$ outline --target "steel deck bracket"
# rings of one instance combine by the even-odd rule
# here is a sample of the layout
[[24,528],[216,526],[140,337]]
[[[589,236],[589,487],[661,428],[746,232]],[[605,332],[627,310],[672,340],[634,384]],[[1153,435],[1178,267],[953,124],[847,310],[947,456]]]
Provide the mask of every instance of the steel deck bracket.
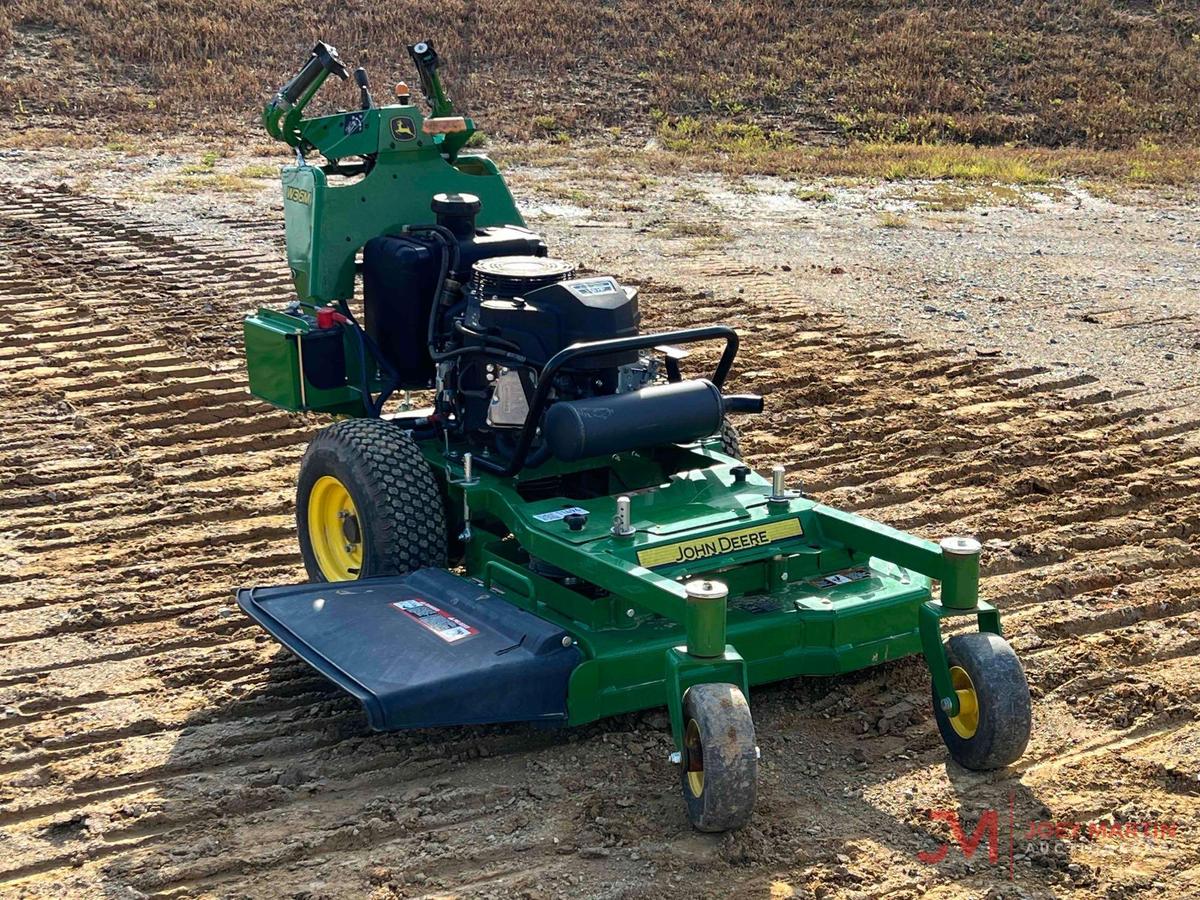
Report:
[[944,617],[975,614],[980,631],[1002,636],[1000,617],[997,609],[984,601],[978,601],[974,607],[960,608],[945,606],[938,600],[928,600],[921,606],[919,614],[919,630],[923,653],[930,671],[935,692],[941,704],[950,703],[942,708],[950,718],[959,713],[958,697],[952,685],[948,661],[942,640],[940,624]]
[[671,728],[676,750],[683,751],[684,724],[683,717],[683,698],[687,689],[696,684],[713,683],[729,683],[738,686],[747,700],[749,696],[749,684],[746,663],[732,645],[726,645],[723,655],[712,657],[700,657],[689,654],[685,646],[677,646],[667,651],[665,684],[666,698]]

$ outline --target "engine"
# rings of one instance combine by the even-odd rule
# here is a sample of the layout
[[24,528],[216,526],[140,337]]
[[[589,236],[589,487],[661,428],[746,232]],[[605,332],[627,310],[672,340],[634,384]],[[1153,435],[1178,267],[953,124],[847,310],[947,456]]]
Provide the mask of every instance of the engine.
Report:
[[[609,276],[578,276],[574,264],[547,256],[544,240],[536,233],[518,226],[475,228],[480,203],[474,196],[439,194],[431,204],[438,224],[407,229],[404,234],[373,239],[364,246],[363,267],[365,328],[391,369],[396,386],[406,389],[435,389],[434,416],[438,426],[505,455],[527,420],[531,400],[544,366],[555,354],[572,344],[639,335],[640,316],[636,289],[625,287]],[[658,379],[658,360],[637,350],[585,358],[558,371],[551,389],[554,402],[635,392]]]

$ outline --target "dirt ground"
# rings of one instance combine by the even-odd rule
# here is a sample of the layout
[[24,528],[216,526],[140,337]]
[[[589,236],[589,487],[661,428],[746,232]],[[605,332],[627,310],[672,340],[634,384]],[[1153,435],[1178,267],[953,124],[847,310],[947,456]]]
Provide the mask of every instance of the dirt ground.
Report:
[[[949,763],[933,722],[924,664],[911,658],[844,678],[802,680],[754,690],[751,701],[762,752],[758,810],[749,828],[723,837],[695,834],[684,819],[662,710],[554,732],[504,726],[372,735],[359,709],[245,620],[232,602],[236,586],[300,579],[292,513],[295,464],[317,422],[271,410],[248,396],[239,347],[242,314],[288,298],[277,188],[265,177],[232,194],[176,178],[182,157],[7,151],[0,211],[0,841],[0,882],[10,896],[200,897],[652,897],[670,891],[705,897],[1123,897],[1200,895],[1200,503],[1199,499],[1200,214],[1188,197],[1105,198],[1078,185],[974,192],[928,184],[814,185],[604,169],[515,166],[511,180],[522,206],[558,253],[640,285],[650,327],[729,322],[744,336],[734,386],[766,394],[769,413],[740,422],[751,463],[784,462],[818,498],[933,538],[968,532],[985,541],[983,596],[999,606],[1034,691],[1034,739],[1021,763],[1000,773],[974,774]],[[981,821],[980,846],[969,859],[952,835],[951,810],[968,839]]]

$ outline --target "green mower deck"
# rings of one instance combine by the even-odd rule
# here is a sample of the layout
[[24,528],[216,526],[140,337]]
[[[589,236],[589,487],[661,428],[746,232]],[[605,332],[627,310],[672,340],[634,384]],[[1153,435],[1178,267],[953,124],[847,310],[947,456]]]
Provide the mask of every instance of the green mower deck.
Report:
[[[676,743],[683,741],[679,701],[688,686],[704,680],[725,680],[743,687],[804,675],[829,677],[928,650],[944,678],[950,716],[958,714],[957,700],[941,650],[939,619],[950,614],[976,614],[982,629],[1001,634],[994,609],[977,601],[978,547],[958,553],[788,492],[774,498],[772,483],[719,451],[719,443],[670,453],[669,475],[649,452],[589,463],[606,467],[618,483],[655,482],[630,496],[632,534],[613,534],[617,495],[576,501],[558,497],[528,503],[521,497],[521,482],[478,473],[468,484],[450,461],[449,491],[466,499],[473,518],[465,558],[467,572],[517,606],[558,624],[571,633],[587,658],[571,677],[568,705],[571,724],[665,704],[670,711]],[[529,569],[530,555],[603,590],[602,597],[583,596]],[[689,597],[688,582],[718,580],[729,591],[724,599]],[[446,466],[445,449],[431,442],[422,447],[431,465]],[[587,518],[576,531],[567,523],[567,512]],[[940,602],[931,598],[931,583],[942,581]]]

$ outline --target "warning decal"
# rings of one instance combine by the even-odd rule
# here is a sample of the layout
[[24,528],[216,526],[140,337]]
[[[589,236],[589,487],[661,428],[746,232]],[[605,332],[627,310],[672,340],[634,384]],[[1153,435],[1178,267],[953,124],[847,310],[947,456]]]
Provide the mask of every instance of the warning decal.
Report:
[[870,571],[864,567],[839,571],[820,578],[809,580],[808,584],[817,589],[825,589],[856,582],[870,577]]
[[638,552],[638,561],[642,566],[651,567],[684,563],[732,552],[750,549],[784,539],[802,536],[803,530],[798,517],[719,534],[646,549]]
[[568,507],[534,515],[533,518],[542,522],[551,522],[558,521],[569,515],[576,514],[587,515],[589,511],[580,507]]
[[407,615],[445,641],[451,644],[479,633],[477,629],[424,600],[414,597],[390,604],[395,608]]

